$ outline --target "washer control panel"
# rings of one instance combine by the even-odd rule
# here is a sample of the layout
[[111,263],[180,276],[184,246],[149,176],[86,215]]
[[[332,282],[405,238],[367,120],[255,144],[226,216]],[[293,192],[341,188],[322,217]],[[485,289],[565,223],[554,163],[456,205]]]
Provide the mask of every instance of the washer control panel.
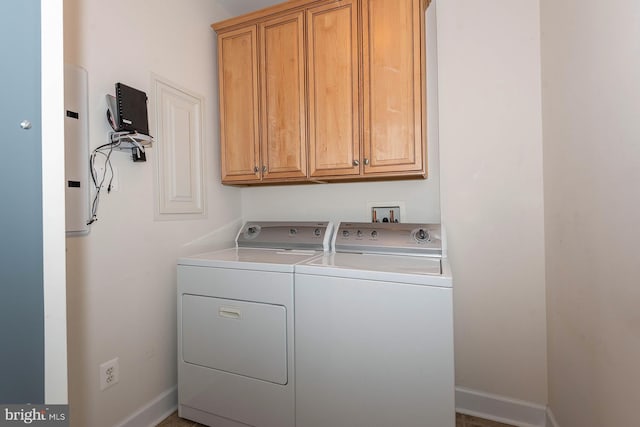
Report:
[[329,250],[329,243],[333,228],[332,223],[328,222],[284,222],[252,221],[244,224],[236,239],[236,243],[238,247],[264,248],[310,250],[319,250],[317,251]]
[[442,256],[441,224],[383,223],[345,223],[339,223],[333,245],[336,252],[380,253],[425,255],[430,256]]

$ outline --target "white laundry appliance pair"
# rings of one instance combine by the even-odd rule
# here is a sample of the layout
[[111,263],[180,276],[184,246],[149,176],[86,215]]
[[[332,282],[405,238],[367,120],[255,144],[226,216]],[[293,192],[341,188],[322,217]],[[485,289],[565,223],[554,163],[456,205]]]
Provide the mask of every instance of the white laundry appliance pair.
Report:
[[452,281],[447,259],[442,256],[442,241],[439,224],[340,223],[335,232],[329,222],[247,222],[239,232],[235,248],[180,259],[178,267],[178,368],[179,416],[215,427],[453,427],[455,423],[453,361]]

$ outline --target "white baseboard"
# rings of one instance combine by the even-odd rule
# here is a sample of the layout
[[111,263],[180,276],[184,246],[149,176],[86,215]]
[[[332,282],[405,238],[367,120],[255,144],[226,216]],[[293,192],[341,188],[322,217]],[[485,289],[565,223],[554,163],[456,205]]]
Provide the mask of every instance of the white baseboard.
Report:
[[164,392],[147,404],[139,409],[126,419],[117,425],[117,427],[154,427],[174,412],[177,408],[177,386],[175,386]]
[[456,387],[456,411],[460,413],[521,427],[559,427],[547,423],[548,416],[547,407],[542,405],[469,389],[460,387]]
[[546,415],[546,427],[559,427],[559,425],[556,420],[551,410],[551,408],[547,408]]
[[[520,400],[460,387],[456,387],[456,412],[521,427],[559,427],[550,408],[537,404]],[[177,387],[174,386],[157,397],[117,425],[117,427],[154,427],[174,412],[177,408]]]

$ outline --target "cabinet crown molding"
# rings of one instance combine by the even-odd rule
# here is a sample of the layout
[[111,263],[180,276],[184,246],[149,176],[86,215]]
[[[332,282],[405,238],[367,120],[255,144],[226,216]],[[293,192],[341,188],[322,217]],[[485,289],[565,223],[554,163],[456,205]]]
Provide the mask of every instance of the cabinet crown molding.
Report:
[[244,26],[255,21],[255,23],[269,16],[287,12],[293,12],[297,10],[302,10],[310,6],[326,3],[340,3],[341,0],[291,0],[281,3],[239,16],[220,21],[211,25],[212,28],[218,33],[228,31],[233,29],[237,26]]

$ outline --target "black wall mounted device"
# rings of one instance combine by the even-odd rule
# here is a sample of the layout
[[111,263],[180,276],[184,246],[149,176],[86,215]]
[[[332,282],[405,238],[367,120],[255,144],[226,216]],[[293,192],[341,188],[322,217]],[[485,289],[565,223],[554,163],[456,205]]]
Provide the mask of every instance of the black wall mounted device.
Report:
[[110,125],[117,132],[129,132],[149,135],[147,104],[147,96],[145,92],[139,90],[118,82],[115,86],[116,96],[107,95],[107,103],[108,107],[107,114]]

